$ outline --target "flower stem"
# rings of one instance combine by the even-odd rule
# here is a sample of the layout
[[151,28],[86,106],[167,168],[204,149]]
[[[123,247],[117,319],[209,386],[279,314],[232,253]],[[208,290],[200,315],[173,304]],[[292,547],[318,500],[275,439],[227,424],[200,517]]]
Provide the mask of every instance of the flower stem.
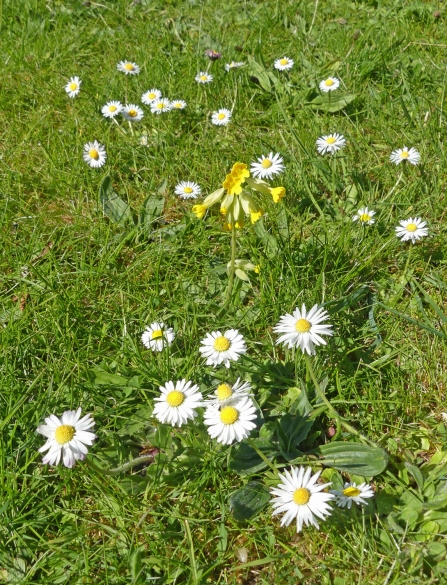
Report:
[[224,306],[226,306],[231,299],[231,297],[234,281],[235,271],[236,249],[236,229],[234,221],[232,227],[231,249],[231,253],[229,273],[229,279],[224,301]]
[[277,469],[274,465],[256,445],[252,439],[248,438],[247,437],[247,441],[249,444],[257,453],[266,464],[273,470],[275,474],[277,473]]
[[125,463],[118,467],[113,469],[105,469],[98,466],[94,463],[89,458],[85,461],[88,466],[99,473],[108,476],[115,476],[135,466],[143,464],[147,462],[154,462],[154,455],[145,455],[136,458],[130,461]]
[[316,377],[310,357],[305,353],[304,356],[309,374],[314,384],[317,394],[326,406],[329,412],[337,421],[337,427],[341,424],[347,431],[357,436],[372,446],[377,446],[374,442],[370,440],[359,432],[342,418],[326,397]]

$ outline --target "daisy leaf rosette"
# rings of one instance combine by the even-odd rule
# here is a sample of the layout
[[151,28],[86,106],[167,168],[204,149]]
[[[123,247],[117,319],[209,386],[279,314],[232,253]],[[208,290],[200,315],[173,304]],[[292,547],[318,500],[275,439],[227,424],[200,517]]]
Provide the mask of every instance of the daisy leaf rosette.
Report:
[[260,194],[271,196],[274,202],[277,203],[284,197],[286,192],[284,187],[272,187],[264,181],[256,178],[250,177],[250,171],[245,163],[236,162],[233,166],[231,172],[227,174],[221,188],[215,191],[204,200],[202,204],[195,205],[192,209],[193,213],[201,220],[210,206],[220,202],[220,212],[225,216],[224,229],[242,228],[244,225],[245,216],[249,216],[253,224],[260,219],[264,213],[254,197],[246,188],[247,187]]

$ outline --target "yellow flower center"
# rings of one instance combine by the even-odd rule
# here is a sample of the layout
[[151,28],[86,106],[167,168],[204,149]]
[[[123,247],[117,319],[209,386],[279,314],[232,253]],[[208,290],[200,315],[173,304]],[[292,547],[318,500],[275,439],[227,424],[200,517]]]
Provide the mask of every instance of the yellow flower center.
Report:
[[280,65],[282,65],[283,66],[288,64],[289,63],[288,59],[282,58],[284,59],[280,59]]
[[235,423],[239,418],[239,413],[237,409],[235,407],[231,406],[225,406],[220,412],[220,419],[223,424],[227,425],[231,425]]
[[162,102],[158,103],[156,107],[159,109],[163,109],[165,106],[166,105]]
[[92,149],[90,150],[89,151],[89,156],[93,159],[98,160],[99,158],[99,154],[97,150],[96,149]]
[[184,193],[185,193],[189,194],[193,192],[193,189],[190,187],[185,187],[184,189]]
[[300,333],[304,333],[308,332],[311,328],[311,323],[307,320],[302,318],[302,319],[297,320],[295,327],[296,331]]
[[225,114],[223,113],[219,113],[221,114],[218,114],[217,118],[220,120],[223,120],[225,118]]
[[76,83],[70,83],[69,88],[72,91],[76,90],[78,86],[77,85]]
[[175,108],[179,108],[181,109],[183,104],[179,102],[175,102],[174,105]]
[[365,213],[360,216],[360,221],[365,222],[370,221],[371,218],[372,217],[368,214]]
[[215,339],[213,346],[215,350],[220,352],[229,350],[231,344],[229,340],[225,337],[224,336],[220,336]]
[[264,159],[261,164],[262,168],[267,169],[271,167],[273,163],[268,159]]
[[327,79],[326,81],[325,79],[325,85],[328,87],[332,87],[330,86],[334,85],[334,81],[331,79]]
[[231,387],[228,384],[224,383],[218,386],[217,391],[217,398],[222,401],[227,399],[231,397],[233,395],[233,391]]
[[351,486],[343,490],[343,495],[347,497],[356,497],[360,495],[362,493],[361,492],[357,487]]
[[156,94],[152,92],[153,93],[148,93],[148,98],[152,100],[156,98]]
[[139,114],[138,113],[136,110],[132,109],[128,111],[128,115],[131,117],[135,117]]
[[109,111],[111,112],[115,112],[117,109],[118,108],[114,105],[110,105],[112,106],[109,106]]
[[124,67],[127,71],[131,71],[134,70],[134,67],[132,63],[126,63]]
[[75,434],[75,427],[68,425],[62,425],[56,428],[54,437],[57,442],[61,445],[65,444],[72,440]]
[[160,330],[154,330],[151,335],[151,339],[153,340],[155,339],[159,339],[163,337],[163,333],[162,330],[158,329]]
[[208,79],[209,78],[205,75],[201,75],[203,76],[200,76],[200,80],[203,81],[207,81]]
[[415,232],[417,229],[417,228],[416,224],[412,223],[411,223],[406,226],[407,231],[411,232]]
[[336,142],[336,138],[331,136],[329,136],[326,140],[327,144],[334,144]]
[[185,399],[185,395],[181,392],[177,390],[176,390],[169,392],[166,397],[166,401],[170,407],[177,407],[181,405],[184,401]]
[[405,150],[403,152],[402,150],[401,157],[403,159],[405,159],[409,157],[409,152]]
[[294,503],[301,506],[307,504],[309,501],[311,496],[311,492],[306,488],[301,487],[294,491],[293,498]]

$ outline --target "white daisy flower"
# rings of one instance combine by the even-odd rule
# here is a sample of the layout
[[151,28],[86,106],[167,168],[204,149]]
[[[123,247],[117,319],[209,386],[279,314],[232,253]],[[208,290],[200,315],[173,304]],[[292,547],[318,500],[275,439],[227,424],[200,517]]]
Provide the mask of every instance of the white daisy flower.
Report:
[[231,63],[225,65],[225,70],[228,72],[232,69],[241,67],[245,65],[245,63],[243,62],[239,62],[231,61]]
[[405,146],[404,148],[395,150],[391,153],[390,157],[390,161],[395,163],[397,166],[401,161],[406,161],[416,166],[420,161],[420,153],[413,147],[409,149]]
[[324,92],[328,92],[336,90],[340,86],[340,82],[338,78],[330,77],[320,82],[319,86],[320,90]]
[[240,378],[232,385],[225,383],[220,383],[212,397],[205,400],[205,404],[210,405],[222,406],[236,400],[252,396],[251,392],[251,385],[247,382],[241,382]]
[[171,102],[166,98],[162,98],[162,99],[152,101],[150,105],[151,111],[154,114],[159,114],[170,111],[172,108]]
[[129,104],[124,106],[121,113],[126,120],[134,122],[138,122],[143,118],[144,114],[143,110],[137,105],[133,104]]
[[366,505],[367,503],[364,498],[370,498],[374,496],[374,492],[369,484],[363,483],[357,486],[355,482],[348,482],[344,484],[344,489],[340,491],[338,490],[330,490],[330,493],[334,495],[336,499],[335,502],[339,507],[346,507],[350,509],[353,502],[359,505]]
[[113,101],[106,103],[101,110],[104,117],[109,118],[113,118],[118,115],[122,111],[123,107],[121,103],[118,101]]
[[320,323],[328,318],[328,313],[316,304],[307,312],[304,303],[301,309],[296,308],[292,315],[288,314],[281,316],[279,323],[273,329],[274,333],[283,333],[277,340],[276,344],[283,343],[289,348],[296,347],[300,347],[303,353],[306,352],[310,355],[315,355],[315,347],[322,344],[326,345],[326,341],[320,335],[327,335],[332,336],[333,334],[331,325]]
[[77,76],[73,76],[75,77],[71,77],[67,84],[65,86],[65,90],[70,98],[73,98],[79,94],[80,90],[80,86],[82,82]]
[[154,322],[142,333],[142,342],[146,348],[159,352],[163,350],[164,347],[171,345],[175,338],[175,334],[172,328],[167,328],[163,322]]
[[154,399],[157,403],[154,407],[153,414],[161,423],[166,423],[180,427],[189,420],[193,420],[197,416],[196,409],[202,406],[202,395],[198,390],[198,386],[189,381],[183,379],[175,383],[171,381],[167,382],[164,386],[160,386],[161,396]]
[[291,473],[286,470],[283,475],[279,473],[279,478],[283,481],[278,486],[270,490],[273,497],[271,501],[274,510],[272,516],[284,512],[281,522],[281,526],[288,526],[296,517],[297,527],[297,533],[301,532],[303,525],[314,525],[318,530],[319,526],[316,517],[325,520],[331,513],[331,508],[329,502],[335,498],[333,494],[322,491],[332,483],[318,484],[317,481],[321,473],[321,470],[313,475],[310,466],[306,469],[303,467],[291,467]]
[[174,191],[176,195],[179,195],[183,199],[197,198],[201,193],[201,187],[197,183],[189,181],[182,181],[176,186]]
[[320,154],[328,153],[332,154],[342,148],[346,145],[346,140],[343,135],[336,133],[331,134],[323,136],[317,139],[316,144],[317,149]]
[[284,58],[278,59],[274,62],[274,67],[278,70],[282,71],[286,70],[290,70],[293,66],[295,62],[291,59],[287,57],[282,57]]
[[156,89],[151,89],[142,94],[142,95],[141,99],[143,104],[150,105],[154,100],[158,100],[162,97],[162,93],[160,90]]
[[211,118],[211,122],[215,125],[227,125],[230,121],[232,114],[230,110],[223,108],[215,112],[213,112]]
[[65,411],[61,417],[53,415],[45,419],[45,424],[37,427],[37,432],[48,438],[45,445],[40,448],[39,452],[49,451],[43,458],[43,464],[58,465],[61,459],[66,467],[72,468],[77,460],[83,460],[88,452],[86,445],[91,446],[96,438],[95,434],[89,431],[95,424],[89,413],[81,419],[81,407],[76,410],[71,410]]
[[213,76],[212,75],[207,73],[208,72],[201,72],[195,76],[195,81],[201,84],[203,84],[211,82],[213,80]]
[[246,352],[246,345],[243,336],[239,334],[238,330],[230,329],[222,335],[220,331],[207,333],[205,338],[201,342],[202,346],[199,350],[203,357],[207,358],[206,364],[217,366],[224,364],[228,369],[230,366],[230,361],[237,361],[240,355]]
[[247,397],[243,397],[229,402],[222,406],[217,404],[213,404],[209,405],[204,414],[204,423],[208,428],[209,435],[220,443],[229,445],[235,441],[239,442],[248,437],[256,425],[253,421],[257,417],[256,413],[256,409],[251,399]]
[[363,225],[371,225],[375,223],[375,219],[373,219],[373,217],[376,213],[375,211],[367,209],[369,208],[367,207],[358,210],[357,214],[356,214],[352,217],[353,221],[358,221]]
[[140,67],[135,63],[126,61],[122,61],[117,64],[117,69],[122,72],[123,72],[127,75],[135,75],[140,73]]
[[283,158],[277,152],[274,156],[273,152],[271,152],[266,156],[263,155],[257,159],[260,162],[253,162],[251,165],[250,170],[253,176],[262,179],[266,178],[271,179],[275,175],[283,172],[285,167],[283,163]]
[[184,100],[173,100],[170,104],[172,109],[182,110],[182,109],[186,108],[187,104]]
[[105,164],[107,156],[105,148],[102,144],[95,140],[84,145],[83,159],[89,166],[93,168],[97,168],[101,167]]
[[428,236],[428,228],[425,227],[426,223],[420,218],[411,218],[407,220],[399,221],[400,225],[395,228],[396,232],[396,236],[402,240],[400,241],[406,241],[411,240],[413,244],[422,237]]

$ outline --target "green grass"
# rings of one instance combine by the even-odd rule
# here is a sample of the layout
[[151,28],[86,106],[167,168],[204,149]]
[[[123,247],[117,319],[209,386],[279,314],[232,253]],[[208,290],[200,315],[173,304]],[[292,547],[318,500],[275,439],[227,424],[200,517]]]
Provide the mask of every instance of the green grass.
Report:
[[[440,419],[446,403],[446,261],[445,222],[447,167],[445,148],[445,15],[442,2],[384,1],[205,1],[113,0],[106,2],[4,0],[1,20],[0,139],[1,295],[0,320],[0,582],[23,584],[57,583],[296,584],[416,584],[445,583],[447,532],[446,480],[447,429]],[[347,515],[337,511],[317,529],[281,528],[268,506],[246,523],[235,520],[228,497],[251,479],[276,483],[265,470],[246,478],[227,468],[232,449],[215,446],[200,425],[170,432],[149,417],[153,398],[166,380],[191,379],[208,392],[224,375],[249,379],[266,418],[272,422],[291,408],[296,387],[306,390],[314,407],[318,403],[303,360],[274,345],[273,325],[300,303],[325,303],[337,334],[313,359],[318,378],[326,381],[325,394],[351,425],[390,454],[388,469],[372,479],[378,493],[371,506]],[[267,213],[259,225],[239,231],[237,256],[262,267],[247,283],[236,280],[232,303],[222,311],[231,239],[215,209],[200,222],[173,192],[180,180],[197,180],[205,195],[217,189],[235,161],[249,162],[271,150],[281,152],[287,166],[282,180],[288,194],[279,205],[263,201]],[[47,415],[80,406],[95,417],[98,438],[87,460],[71,469],[43,467],[38,449],[44,442],[35,430]],[[153,117],[146,106],[144,120],[125,135],[101,116],[100,107],[110,99],[139,103],[142,92],[153,87],[189,103],[186,111]],[[166,182],[164,212],[145,235],[112,222],[104,215],[98,193],[104,176],[110,175],[114,189],[137,215],[144,200]],[[228,374],[205,367],[197,348],[206,331],[238,327],[248,343],[248,353]],[[337,74],[355,100],[335,114],[313,109],[306,103],[308,94],[326,74]],[[161,318],[177,331],[170,355],[145,351],[139,340],[145,326]],[[254,82],[249,57],[264,61],[271,74],[273,61],[286,54],[296,61],[290,74],[277,74],[278,84],[270,93]],[[393,235],[399,220],[420,216],[428,222],[430,236],[410,250]],[[333,166],[315,151],[315,138],[330,131],[344,133],[348,144]],[[154,463],[106,477],[90,464],[114,469],[154,445],[163,450]],[[84,143],[96,139],[107,146],[108,161],[103,170],[90,169],[81,158]],[[389,164],[389,152],[406,144],[421,151],[421,165],[409,168]],[[193,78],[210,63],[202,54],[207,47],[223,51],[223,58],[210,66],[215,81],[203,88]],[[327,441],[334,419],[323,413],[316,418],[310,448]],[[377,224],[363,230],[350,219],[362,204],[377,210]],[[234,107],[234,117],[228,128],[215,128],[208,120],[213,109]],[[121,59],[132,59],[142,67],[141,75],[127,78],[115,69]],[[82,78],[81,95],[70,101],[62,89],[72,74]],[[247,62],[246,67],[226,73],[222,65],[233,60]],[[325,477],[340,481],[341,475],[327,468]],[[344,430],[338,440],[355,441],[356,437]],[[140,146],[140,134],[147,134],[148,146]]]

